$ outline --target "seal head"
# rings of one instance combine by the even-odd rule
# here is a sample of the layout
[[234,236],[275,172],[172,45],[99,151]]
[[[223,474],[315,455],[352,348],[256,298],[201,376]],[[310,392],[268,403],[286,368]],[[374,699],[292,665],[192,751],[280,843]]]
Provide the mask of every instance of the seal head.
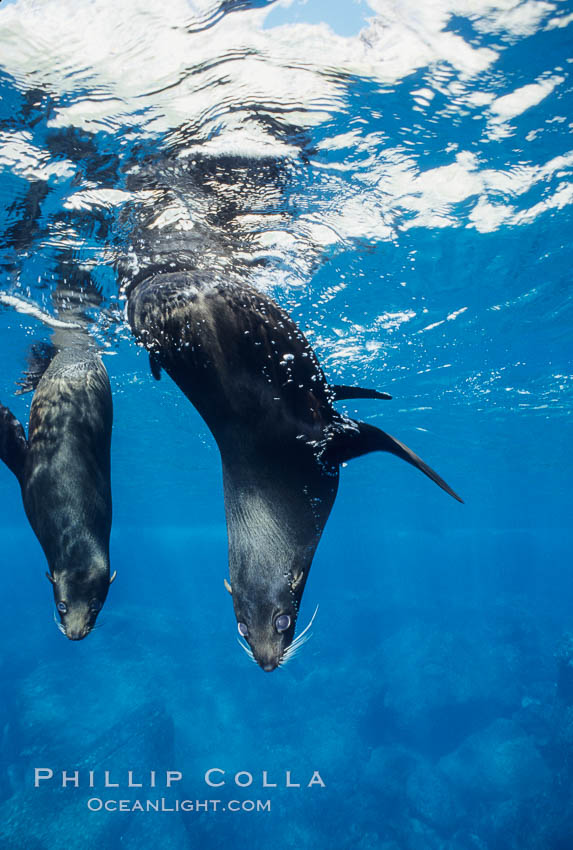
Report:
[[270,672],[280,666],[288,657],[288,649],[293,641],[298,610],[293,600],[287,598],[283,588],[279,588],[276,595],[269,594],[264,598],[259,600],[243,592],[234,605],[238,632],[248,645],[253,658],[265,672]]
[[61,579],[53,579],[54,597],[57,611],[60,617],[61,631],[71,640],[80,640],[84,638],[93,630],[98,615],[106,599],[109,583],[96,574],[91,575],[89,569],[85,573],[81,572],[76,573],[72,581],[69,575],[63,574]]
[[58,627],[67,638],[74,641],[83,639],[92,631],[96,624],[96,620],[106,600],[109,588],[115,577],[115,572],[109,579],[109,562],[96,551],[89,552],[89,547],[79,545],[75,547],[77,553],[74,560],[78,566],[75,570],[65,569],[45,573],[53,587],[55,607],[60,620]]

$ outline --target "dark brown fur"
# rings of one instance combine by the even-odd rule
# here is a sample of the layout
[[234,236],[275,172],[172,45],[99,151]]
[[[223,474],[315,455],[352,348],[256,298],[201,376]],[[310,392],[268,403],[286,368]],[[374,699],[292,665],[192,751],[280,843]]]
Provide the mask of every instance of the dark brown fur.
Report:
[[0,410],[0,456],[19,478],[26,515],[47,557],[56,603],[64,632],[72,640],[82,639],[90,632],[107,595],[110,582],[109,549],[111,517],[110,453],[112,421],[112,397],[106,370],[98,354],[80,347],[72,347],[57,353],[38,383],[31,407],[28,441],[21,425],[5,407]]
[[[297,615],[312,559],[336,496],[340,462],[373,450],[391,451],[417,467],[455,497],[449,487],[409,449],[380,430],[341,415],[332,405],[335,398],[353,397],[384,398],[385,394],[358,388],[330,388],[310,344],[286,312],[269,297],[243,285],[215,283],[196,273],[157,274],[133,286],[128,294],[128,317],[132,331],[149,350],[156,378],[164,368],[201,414],[216,439],[222,458],[232,594],[236,617],[259,665],[268,671],[276,668],[287,655],[294,636]],[[290,623],[285,630],[277,630],[277,619],[286,615]]]

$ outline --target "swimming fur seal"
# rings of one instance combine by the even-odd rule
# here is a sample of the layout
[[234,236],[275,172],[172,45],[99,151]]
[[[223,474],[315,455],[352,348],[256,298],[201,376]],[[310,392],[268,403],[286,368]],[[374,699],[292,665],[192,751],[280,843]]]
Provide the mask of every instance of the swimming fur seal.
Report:
[[45,574],[51,581],[62,630],[70,640],[81,640],[92,630],[115,575],[110,578],[109,545],[112,512],[110,474],[110,456],[112,421],[112,399],[108,375],[100,357],[82,342],[70,345],[56,354],[40,379],[31,406],[28,440],[21,424],[6,407],[0,405],[0,457],[18,478],[28,519],[46,555],[50,572]]
[[310,344],[288,314],[267,296],[244,284],[216,283],[194,272],[157,273],[127,289],[127,316],[133,332],[150,352],[151,369],[157,379],[163,367],[197,409],[213,434],[221,454],[229,549],[230,585],[239,630],[262,669],[271,672],[292,654],[296,619],[312,559],[337,493],[340,463],[373,451],[388,451],[414,465],[455,498],[461,501],[445,482],[406,446],[376,427],[346,417],[334,409],[333,402],[345,398],[388,398],[387,394],[361,388],[329,386]]

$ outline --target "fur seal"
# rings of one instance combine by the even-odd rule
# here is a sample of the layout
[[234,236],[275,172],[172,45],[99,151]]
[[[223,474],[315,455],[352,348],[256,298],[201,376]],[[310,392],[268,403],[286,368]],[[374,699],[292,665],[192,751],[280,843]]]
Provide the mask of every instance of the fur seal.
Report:
[[127,317],[134,335],[150,352],[151,368],[156,379],[164,369],[201,414],[217,442],[222,461],[229,552],[230,586],[239,633],[247,642],[254,658],[264,671],[272,671],[291,657],[298,644],[293,641],[298,611],[311,562],[337,493],[340,463],[373,451],[389,451],[421,470],[454,498],[461,500],[444,481],[406,446],[374,426],[347,418],[332,407],[335,401],[345,398],[388,398],[386,394],[358,387],[330,387],[310,345],[289,315],[267,296],[246,285],[215,282],[196,272],[158,273],[132,284],[127,291]]
[[26,514],[47,558],[56,607],[61,621],[60,628],[70,640],[81,640],[92,630],[115,575],[110,578],[109,545],[112,512],[110,474],[110,456],[112,421],[112,399],[108,375],[100,357],[83,342],[65,348],[54,356],[38,383],[31,406],[28,440],[21,424],[6,407],[0,405],[0,457],[16,476],[20,484]]

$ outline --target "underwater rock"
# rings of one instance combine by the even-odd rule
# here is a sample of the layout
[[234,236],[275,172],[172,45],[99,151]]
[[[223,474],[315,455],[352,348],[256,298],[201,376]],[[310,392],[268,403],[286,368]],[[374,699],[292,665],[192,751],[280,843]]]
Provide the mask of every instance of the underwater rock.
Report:
[[443,841],[439,836],[431,827],[416,819],[412,818],[408,824],[408,828],[402,837],[401,843],[404,850],[443,850]]
[[508,799],[488,807],[485,811],[480,826],[480,833],[491,850],[569,850],[571,831],[563,843],[563,835],[560,839],[554,827],[556,813],[551,800],[551,795],[542,795],[536,798],[527,800]]
[[[188,850],[192,846],[184,826],[183,817],[166,814],[157,816],[142,814],[130,819],[126,832],[121,837],[121,850],[142,850],[142,848],[161,848],[161,850]],[[166,829],[165,817],[169,818]]]
[[402,850],[442,850],[442,836],[452,834],[464,811],[447,779],[437,769],[418,755],[398,746],[379,746],[373,751],[365,769],[362,782],[373,792],[372,803],[376,810],[378,818],[389,834],[395,836]]
[[538,747],[544,747],[550,738],[555,724],[555,711],[554,707],[555,697],[555,688],[549,682],[545,688],[539,688],[534,692],[523,697],[519,709],[512,715],[512,719],[522,728],[524,732],[534,738]]
[[558,666],[557,693],[566,705],[573,705],[573,634],[567,633],[563,638],[557,650],[556,655]]
[[452,834],[464,816],[464,808],[456,789],[437,767],[427,762],[419,762],[409,777],[406,784],[406,797],[411,808],[417,818],[426,823],[443,834],[448,835]]
[[551,769],[552,779],[545,797],[539,800],[530,801],[526,812],[522,813],[522,819],[529,822],[530,832],[537,836],[537,844],[530,843],[535,849],[568,850],[572,846],[573,826],[573,798],[571,794],[571,788],[573,784],[573,706],[566,705],[561,698],[554,698],[553,705],[545,706],[550,713],[549,733],[543,747],[544,756]]
[[439,766],[452,783],[466,795],[470,804],[482,801],[510,799],[517,800],[533,797],[544,792],[550,780],[550,772],[532,737],[526,735],[518,725],[509,720],[499,719],[483,730],[471,736],[454,752],[440,760]]
[[466,830],[461,830],[456,833],[452,840],[444,850],[490,850],[490,848],[481,837],[474,833]]
[[12,792],[11,771],[12,764],[17,762],[17,753],[14,748],[12,730],[12,723],[13,707],[9,706],[7,696],[3,693],[3,698],[0,704],[0,802],[10,797]]
[[381,842],[380,837],[377,833],[372,832],[368,832],[359,839],[358,843],[353,844],[353,850],[401,850],[400,846],[395,841],[387,841]]
[[[399,745],[384,745],[373,750],[364,768],[359,787],[367,788],[367,795],[357,794],[356,829],[374,827],[380,838],[389,841],[391,846],[394,840],[400,840],[400,846],[402,850],[401,838],[409,833],[410,829],[411,812],[404,792],[408,779],[419,763],[419,757]],[[368,822],[364,822],[365,815],[369,817]],[[370,817],[375,812],[375,818]]]
[[[86,850],[85,836],[89,831],[91,847],[100,848],[114,847],[127,827],[132,814],[125,812],[120,815],[116,812],[89,812],[87,805],[89,799],[101,795],[101,791],[86,786],[61,788],[56,784],[35,788],[31,773],[28,786],[0,805],[0,846],[6,850]],[[149,702],[141,706],[111,727],[92,744],[86,744],[85,756],[65,768],[83,773],[96,768],[103,770],[118,764],[128,765],[133,771],[144,772],[151,764],[158,769],[173,765],[173,725],[171,719],[160,704]],[[49,768],[46,751],[38,753],[38,767]]]
[[565,706],[557,700],[553,710],[551,734],[546,748],[547,756],[555,772],[556,776],[560,777],[563,784],[571,784],[573,780],[573,706]]
[[519,705],[519,684],[515,676],[514,659],[504,652],[503,647],[495,646],[486,634],[475,635],[468,631],[445,631],[433,625],[420,622],[406,626],[383,642],[380,654],[381,680],[385,683],[384,710],[389,713],[397,736],[431,756],[437,757],[455,749],[466,737],[501,715],[509,713]]
[[399,746],[381,746],[372,751],[364,770],[364,783],[375,791],[381,806],[387,804],[405,806],[404,788],[410,776],[414,771],[421,760],[420,757]]

